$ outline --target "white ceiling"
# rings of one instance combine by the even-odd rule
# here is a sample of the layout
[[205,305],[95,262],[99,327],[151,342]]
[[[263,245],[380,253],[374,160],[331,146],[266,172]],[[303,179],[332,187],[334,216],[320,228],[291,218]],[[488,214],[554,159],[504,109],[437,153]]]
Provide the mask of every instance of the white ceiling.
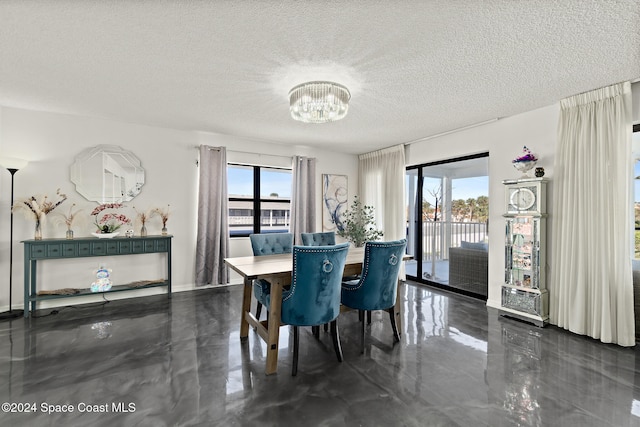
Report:
[[[21,108],[93,116],[162,127],[219,133],[295,145],[318,146],[345,153],[361,153],[415,140],[495,118],[513,115],[556,103],[564,97],[625,80],[640,78],[640,2],[636,0],[469,0],[447,1],[368,0],[322,1],[229,1],[1,0],[0,5],[0,105]],[[346,85],[353,96],[346,119],[328,124],[306,124],[295,121],[289,116],[287,91],[304,81],[327,79]]]

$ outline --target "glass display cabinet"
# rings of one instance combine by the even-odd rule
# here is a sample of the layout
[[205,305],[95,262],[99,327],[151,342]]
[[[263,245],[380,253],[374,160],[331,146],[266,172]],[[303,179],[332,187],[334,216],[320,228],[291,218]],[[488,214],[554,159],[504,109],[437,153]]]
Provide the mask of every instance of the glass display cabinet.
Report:
[[542,178],[524,179],[503,181],[506,187],[505,237],[505,279],[502,288],[500,314],[527,321],[541,327],[548,323],[548,294],[545,283],[546,199],[546,180]]

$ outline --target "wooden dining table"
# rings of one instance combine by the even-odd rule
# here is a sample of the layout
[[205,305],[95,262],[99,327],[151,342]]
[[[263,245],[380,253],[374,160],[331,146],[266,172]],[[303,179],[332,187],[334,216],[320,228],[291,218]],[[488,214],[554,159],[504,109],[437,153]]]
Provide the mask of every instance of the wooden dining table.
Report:
[[[281,308],[283,288],[291,283],[293,264],[293,257],[291,253],[274,255],[224,258],[227,265],[243,277],[244,285],[241,314],[240,335],[241,340],[246,340],[249,332],[249,326],[253,326],[258,334],[267,344],[266,371],[267,375],[275,373],[277,369],[279,334],[281,323]],[[259,321],[251,311],[252,286],[254,279],[264,279],[270,283],[270,292],[271,296],[267,320]],[[353,276],[361,273],[364,256],[364,248],[356,248],[352,247],[348,250],[343,276]],[[402,281],[399,280],[395,308],[396,324],[400,335],[402,332],[402,306],[400,300]],[[411,259],[411,255],[405,255],[403,260]]]

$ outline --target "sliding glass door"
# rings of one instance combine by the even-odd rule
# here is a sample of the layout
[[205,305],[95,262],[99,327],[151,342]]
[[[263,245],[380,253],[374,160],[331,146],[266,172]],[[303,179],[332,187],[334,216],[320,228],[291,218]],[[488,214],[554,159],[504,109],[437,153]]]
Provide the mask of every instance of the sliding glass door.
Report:
[[414,254],[414,259],[407,264],[407,277],[417,281],[461,292],[486,299],[487,293],[488,259],[488,153],[410,167],[406,170],[408,223],[407,228],[408,252]]

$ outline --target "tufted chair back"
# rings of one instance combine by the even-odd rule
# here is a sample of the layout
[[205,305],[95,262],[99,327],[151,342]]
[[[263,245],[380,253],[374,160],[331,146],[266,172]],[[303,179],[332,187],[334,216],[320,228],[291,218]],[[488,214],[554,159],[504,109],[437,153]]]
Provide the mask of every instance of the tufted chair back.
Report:
[[355,283],[344,283],[342,290],[342,303],[348,307],[363,310],[385,310],[395,305],[396,300],[398,276],[403,257],[406,249],[406,238],[397,241],[379,242],[366,242],[365,247],[365,253],[361,278]]
[[[318,325],[330,323],[331,327],[331,335],[335,352],[338,359],[341,363],[343,359],[338,330],[337,319],[340,312],[340,302],[341,282],[349,246],[348,242],[339,245],[325,246],[293,246],[293,273],[291,287],[282,292],[281,319],[282,323],[293,326],[293,351],[292,376],[297,375],[299,339],[299,326],[313,326],[314,334],[318,337]],[[268,294],[266,303],[270,304],[271,294]]]
[[308,246],[327,246],[336,244],[335,232],[330,232],[306,233],[301,233],[301,237],[303,245]]
[[[293,246],[293,235],[290,233],[269,233],[265,234],[252,234],[249,236],[254,256],[259,256],[276,254],[291,253]],[[256,318],[260,319],[263,304],[268,306],[267,300],[267,296],[270,292],[270,283],[263,279],[258,279],[253,281],[253,292],[257,301],[256,312]]]
[[294,246],[293,253],[293,275],[290,289],[283,292],[283,297],[281,317],[283,323],[298,326],[313,326],[328,323],[336,319],[340,312],[340,294],[341,282],[347,255],[349,244],[344,243],[339,245],[327,246]]
[[250,234],[250,239],[254,256],[272,255],[275,254],[291,253],[293,246],[293,235],[290,233],[268,233],[264,234]]

